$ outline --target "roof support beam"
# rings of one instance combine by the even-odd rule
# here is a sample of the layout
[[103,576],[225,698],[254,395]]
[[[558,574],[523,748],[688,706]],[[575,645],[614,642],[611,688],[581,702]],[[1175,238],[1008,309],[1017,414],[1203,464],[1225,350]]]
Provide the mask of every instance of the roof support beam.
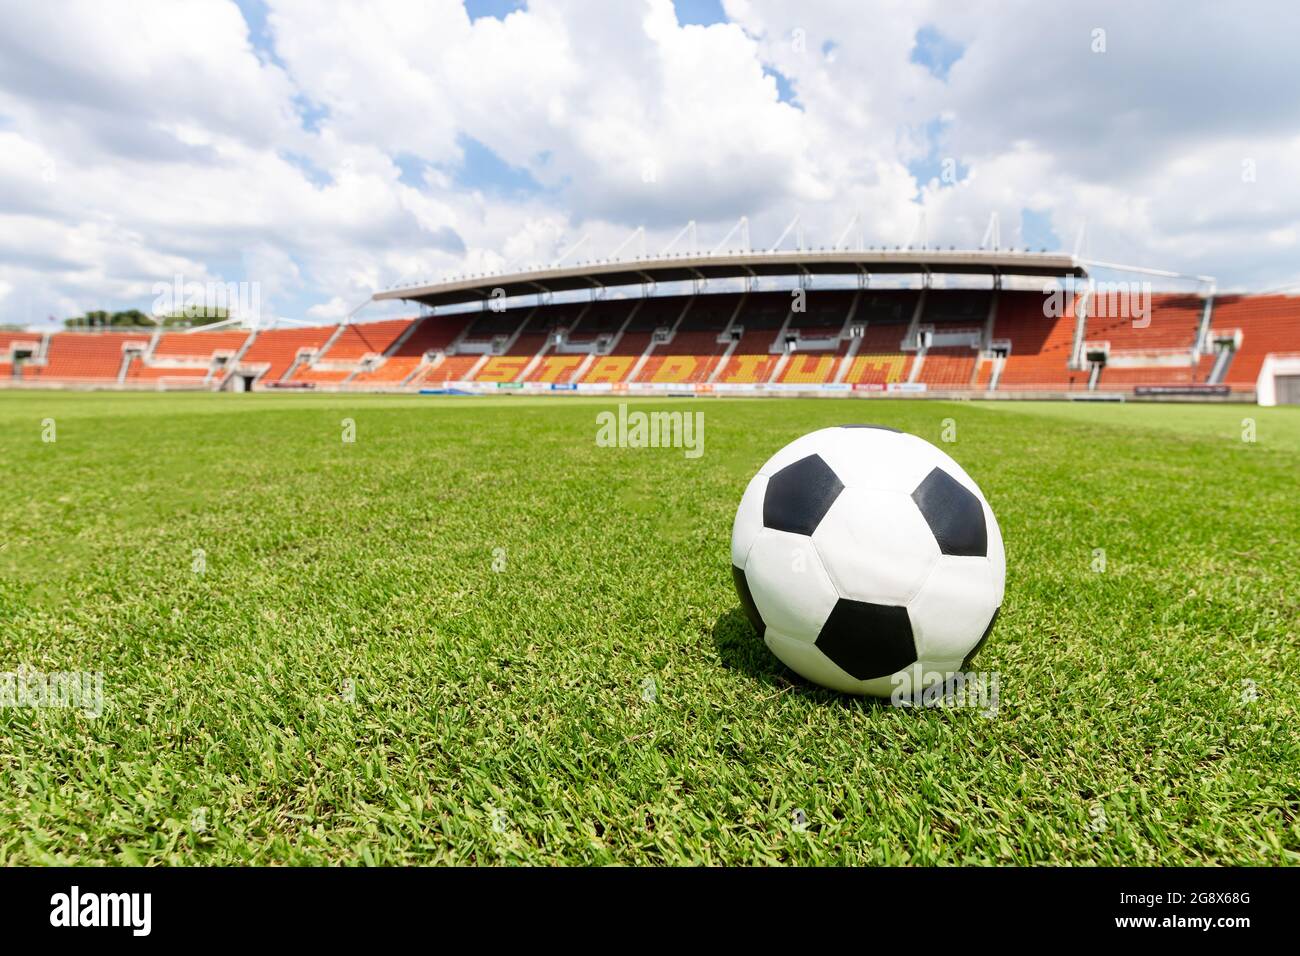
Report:
[[1000,226],[998,213],[996,210],[991,213],[988,225],[980,244],[979,248],[983,250],[990,247],[990,241],[992,250],[997,251],[1000,247]]
[[797,244],[800,251],[802,251],[803,243],[803,238],[802,227],[799,225],[801,216],[797,214],[785,228],[771,248],[768,252],[776,252],[791,230],[798,227]]
[[667,254],[686,233],[690,232],[692,251],[698,249],[698,240],[696,228],[696,221],[692,218],[683,228],[661,251],[661,254]]
[[739,228],[742,234],[743,252],[750,252],[749,222],[748,217],[742,215],[735,225],[730,229],[710,252],[711,255],[716,255],[723,247],[726,243]]
[[640,248],[641,252],[639,258],[646,259],[646,231],[644,225],[639,225],[637,229],[622,242],[618,247],[613,250],[608,257],[609,261],[616,261],[620,252],[639,236],[641,240]]
[[569,256],[584,244],[585,244],[590,237],[590,233],[586,233],[557,258],[551,264],[551,268],[557,267]]
[[[841,247],[851,231],[858,222],[859,215],[856,211],[834,245],[833,249],[838,251]],[[859,236],[859,249],[861,246],[861,236]]]

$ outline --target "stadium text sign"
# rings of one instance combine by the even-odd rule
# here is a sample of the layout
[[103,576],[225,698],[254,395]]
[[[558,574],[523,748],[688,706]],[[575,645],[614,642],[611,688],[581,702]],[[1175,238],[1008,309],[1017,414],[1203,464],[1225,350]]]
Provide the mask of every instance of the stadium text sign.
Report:
[[683,448],[686,459],[694,459],[702,456],[704,444],[704,412],[658,411],[651,412],[629,411],[627,403],[619,403],[617,414],[608,410],[598,413],[596,417],[597,431],[595,444],[599,447],[643,448]]

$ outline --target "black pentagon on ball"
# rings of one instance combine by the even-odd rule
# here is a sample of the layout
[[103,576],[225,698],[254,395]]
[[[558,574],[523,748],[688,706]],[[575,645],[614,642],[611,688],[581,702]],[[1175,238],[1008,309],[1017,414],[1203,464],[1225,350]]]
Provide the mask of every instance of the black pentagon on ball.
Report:
[[917,652],[906,607],[875,604],[840,598],[825,622],[815,644],[830,660],[855,679],[866,680],[888,676],[916,662]]
[[943,554],[958,556],[987,556],[987,532],[983,509],[979,498],[945,471],[936,466],[911,495],[929,526]]
[[748,619],[761,638],[765,632],[765,625],[755,603],[745,575],[742,569],[732,565],[733,580],[745,614]]
[[797,534],[811,535],[844,488],[843,484],[822,458],[814,454],[786,466],[769,479],[764,498],[763,519],[765,527]]
[[845,424],[838,427],[845,428],[860,428],[882,430],[897,433],[901,433],[899,429],[877,424]]

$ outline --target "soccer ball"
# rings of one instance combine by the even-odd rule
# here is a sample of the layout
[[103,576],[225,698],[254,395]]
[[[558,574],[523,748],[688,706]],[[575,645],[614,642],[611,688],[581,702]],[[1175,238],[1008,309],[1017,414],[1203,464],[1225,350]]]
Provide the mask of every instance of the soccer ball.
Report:
[[734,582],[748,618],[776,657],[804,678],[837,691],[882,697],[919,692],[933,675],[961,671],[990,634],[1004,596],[1005,558],[998,523],[978,486],[952,458],[921,438],[881,426],[850,425],[819,430],[793,441],[771,457],[745,489],[734,523],[731,546]]

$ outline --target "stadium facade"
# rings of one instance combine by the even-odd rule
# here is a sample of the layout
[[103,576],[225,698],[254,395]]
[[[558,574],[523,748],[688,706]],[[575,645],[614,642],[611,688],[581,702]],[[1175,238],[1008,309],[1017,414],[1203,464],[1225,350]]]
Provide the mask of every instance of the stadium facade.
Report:
[[380,291],[374,301],[409,303],[421,313],[413,318],[282,328],[159,329],[0,333],[0,382],[9,387],[226,390],[303,389],[392,392],[869,396],[1132,398],[1300,402],[1300,296],[1215,294],[1212,282],[1190,292],[1152,292],[1146,282],[1096,284],[1083,260],[1059,254],[971,250],[836,250],[664,255],[453,279]]

